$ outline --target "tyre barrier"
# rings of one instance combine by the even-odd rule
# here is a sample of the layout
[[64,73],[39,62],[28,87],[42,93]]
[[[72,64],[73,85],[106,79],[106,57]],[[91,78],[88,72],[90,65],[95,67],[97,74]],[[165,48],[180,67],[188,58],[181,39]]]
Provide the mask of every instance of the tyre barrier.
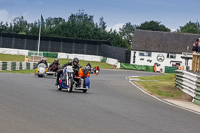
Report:
[[35,69],[37,67],[37,63],[27,62],[14,62],[4,61],[0,61],[0,71],[5,70],[9,71],[20,70],[31,69]]
[[198,105],[200,105],[200,76],[198,76],[198,75],[187,71],[181,70],[176,70],[175,73],[175,78],[176,78],[175,82],[175,86],[180,89],[184,92],[188,94],[193,97],[193,98],[192,102]]

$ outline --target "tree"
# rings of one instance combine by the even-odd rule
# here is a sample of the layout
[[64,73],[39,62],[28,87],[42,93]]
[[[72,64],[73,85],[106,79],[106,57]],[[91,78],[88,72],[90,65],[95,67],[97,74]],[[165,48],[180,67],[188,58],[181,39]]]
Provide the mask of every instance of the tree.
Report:
[[45,26],[42,27],[43,31],[42,33],[47,36],[55,36],[55,31],[54,31],[58,25],[63,24],[61,23],[65,23],[65,19],[64,19],[60,17],[56,18],[57,17],[54,18],[48,17],[45,22]]
[[106,27],[106,22],[105,22],[103,17],[102,16],[99,20],[99,28],[105,31],[107,26]]
[[79,13],[73,14],[72,13],[68,19],[68,21],[77,22],[84,22],[94,24],[94,20],[92,19],[95,18],[91,15],[88,15],[88,14],[83,11],[85,10],[79,10]]
[[155,21],[151,20],[153,21],[148,21],[150,22],[147,21],[143,23],[139,26],[138,25],[137,29],[147,30],[156,31],[163,31],[170,32],[170,29],[166,27],[162,24],[160,23],[162,22]]
[[134,30],[136,26],[137,25],[133,25],[129,22],[128,22],[124,25],[123,26],[123,27],[119,29],[119,33],[122,37],[126,43],[126,48],[127,46],[130,50],[131,46],[133,37]]
[[196,23],[194,22],[189,21],[189,23],[187,23],[183,26],[180,26],[180,30],[179,28],[178,32],[189,33],[198,33],[196,34],[200,33],[200,25],[198,21]]
[[28,31],[28,23],[24,18],[23,16],[19,17],[15,17],[13,20],[13,32],[16,33],[21,33],[19,32],[23,33],[27,33]]
[[0,32],[6,32],[8,28],[7,25],[8,24],[3,24],[2,20],[0,23]]
[[35,23],[30,23],[28,24],[29,30],[28,34],[33,35],[38,35],[39,33],[39,29],[40,21],[39,20],[37,21],[33,22]]
[[[130,48],[130,41],[129,41],[132,36],[133,31],[133,27],[134,26],[129,23],[127,23],[122,29],[121,27],[121,32],[120,34],[114,30],[106,31],[106,23],[102,16],[99,20],[99,23],[94,23],[94,16],[90,15],[89,15],[82,10],[78,10],[80,11],[77,13],[71,14],[68,19],[68,20],[65,21],[65,19],[58,17],[59,18],[54,18],[48,17],[41,27],[42,32],[41,33],[42,36],[61,37],[73,38],[78,39],[100,40],[103,40],[110,41],[114,47],[115,46]],[[10,25],[8,23],[4,24],[3,22],[0,22],[0,32],[15,33],[19,34],[38,35],[39,31],[40,24],[40,20],[39,19],[34,22],[30,23],[29,23],[25,20],[23,16],[19,17],[16,17]]]

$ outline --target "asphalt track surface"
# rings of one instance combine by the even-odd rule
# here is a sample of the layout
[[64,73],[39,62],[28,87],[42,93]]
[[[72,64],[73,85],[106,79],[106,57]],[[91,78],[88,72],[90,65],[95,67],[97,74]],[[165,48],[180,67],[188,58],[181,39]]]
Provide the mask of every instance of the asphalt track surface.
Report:
[[69,93],[65,91],[58,91],[54,85],[55,81],[54,77],[38,78],[31,74],[22,74],[0,73],[0,133],[199,133],[200,115],[172,106],[162,102],[150,96],[145,94],[128,82],[125,78],[127,76],[142,76],[153,75],[154,73],[131,71],[124,71],[102,70],[98,76],[91,76],[91,89],[86,94],[81,92],[75,92]]

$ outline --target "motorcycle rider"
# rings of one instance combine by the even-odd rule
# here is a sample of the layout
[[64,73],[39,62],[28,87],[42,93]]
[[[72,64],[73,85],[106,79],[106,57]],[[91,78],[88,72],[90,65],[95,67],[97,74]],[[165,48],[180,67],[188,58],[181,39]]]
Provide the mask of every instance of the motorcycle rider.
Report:
[[100,70],[99,66],[97,66],[93,68],[93,70],[96,74],[97,69],[99,72]]
[[72,66],[72,67],[74,71],[74,75],[78,76],[78,73],[80,66],[78,63],[79,63],[79,59],[78,58],[74,58],[72,62],[71,61],[67,63],[62,66],[61,70],[58,70],[57,74],[56,85],[55,83],[56,87],[59,83],[59,78],[61,73],[62,74],[64,67],[68,66]]
[[46,56],[45,58],[44,56],[41,61],[38,62],[37,66],[42,63],[43,63],[47,66],[45,67],[48,67],[47,60]]
[[85,66],[87,67],[80,68],[78,73],[81,78],[85,77],[89,77],[90,76],[89,71],[90,70],[89,66]]
[[48,69],[50,71],[57,72],[58,68],[58,67],[60,64],[59,63],[59,59],[57,57],[52,64],[51,63]]
[[91,73],[91,69],[92,67],[90,63],[88,61],[88,64],[86,65],[89,71],[89,73]]

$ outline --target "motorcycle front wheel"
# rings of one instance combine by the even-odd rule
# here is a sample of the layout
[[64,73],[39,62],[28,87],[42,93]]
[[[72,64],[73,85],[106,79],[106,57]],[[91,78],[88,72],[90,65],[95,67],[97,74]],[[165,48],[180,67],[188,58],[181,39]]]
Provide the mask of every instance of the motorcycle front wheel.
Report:
[[68,80],[69,83],[68,92],[71,93],[73,89],[73,80],[74,79],[70,78]]

